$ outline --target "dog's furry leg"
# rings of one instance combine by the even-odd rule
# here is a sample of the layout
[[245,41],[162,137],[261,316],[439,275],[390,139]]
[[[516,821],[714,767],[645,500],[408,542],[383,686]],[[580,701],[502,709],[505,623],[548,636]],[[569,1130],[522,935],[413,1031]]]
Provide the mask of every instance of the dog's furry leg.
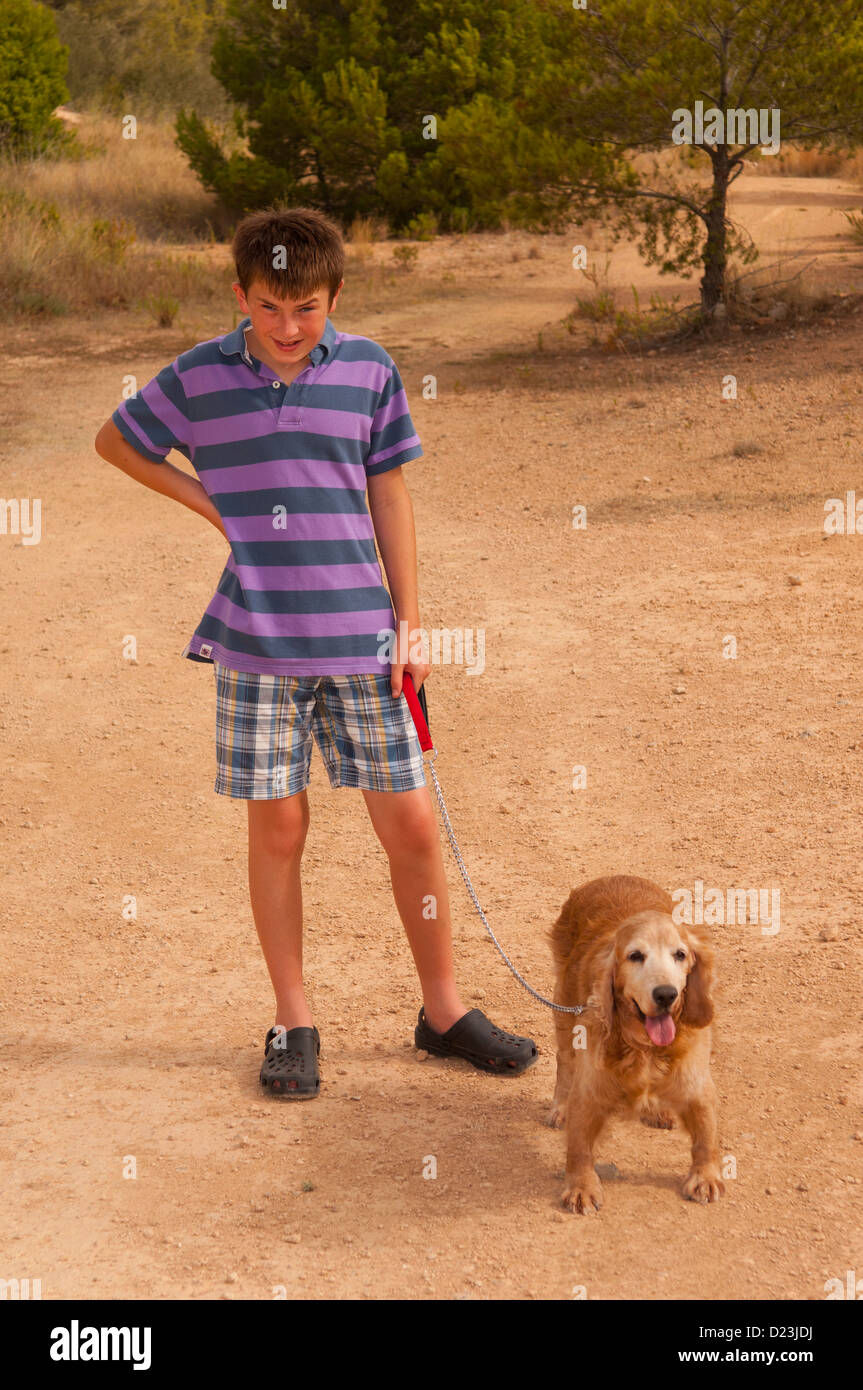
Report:
[[716,1200],[726,1190],[720,1175],[717,1130],[715,1089],[709,1080],[701,1093],[681,1109],[681,1118],[692,1139],[691,1168],[682,1188],[683,1195],[693,1201],[704,1203]]
[[562,1199],[564,1207],[580,1214],[592,1214],[602,1207],[602,1186],[594,1168],[594,1145],[605,1123],[606,1115],[583,1097],[577,1080],[571,1092],[566,1114],[567,1144],[566,1184]]
[[572,1019],[579,1017],[575,1015],[555,1013],[555,1025],[557,1041],[557,1062],[556,1081],[551,1110],[548,1115],[547,1122],[552,1128],[561,1128],[565,1122],[566,1107],[572,1084],[575,1060],[573,1046]]

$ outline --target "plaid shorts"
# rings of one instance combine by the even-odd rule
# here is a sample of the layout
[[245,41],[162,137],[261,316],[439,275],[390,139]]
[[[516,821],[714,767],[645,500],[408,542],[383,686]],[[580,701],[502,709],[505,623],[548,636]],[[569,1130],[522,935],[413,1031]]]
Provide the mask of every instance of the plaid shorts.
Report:
[[247,800],[280,799],[306,789],[309,783],[313,735],[318,744],[332,787],[355,787],[375,791],[401,791],[426,786],[422,749],[404,692],[393,699],[389,675],[365,674],[349,676],[288,676],[234,671],[214,662],[216,690],[217,793]]

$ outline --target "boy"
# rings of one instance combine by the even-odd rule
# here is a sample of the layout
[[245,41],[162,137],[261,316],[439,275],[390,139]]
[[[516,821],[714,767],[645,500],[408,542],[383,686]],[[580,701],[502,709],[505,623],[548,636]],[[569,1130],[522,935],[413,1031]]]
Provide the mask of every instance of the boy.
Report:
[[[521,1072],[537,1058],[532,1040],[505,1034],[477,1009],[466,1010],[455,985],[447,888],[437,829],[418,740],[401,683],[406,669],[418,690],[430,670],[429,664],[381,658],[381,632],[420,628],[413,512],[401,465],[422,455],[397,367],[381,346],[366,338],[336,331],[329,318],[343,285],[344,250],[337,226],[313,209],[259,211],[240,222],[234,238],[235,296],[246,317],[235,330],[184,351],[108,420],[95,440],[96,452],[130,476],[207,518],[228,540],[232,552],[208,608],[182,655],[214,666],[217,709],[217,793],[247,800],[250,903],[276,999],[275,1023],[266,1036],[260,1082],[270,1093],[293,1100],[318,1095],[320,1040],[303,991],[300,863],[309,821],[307,792],[313,735],[322,751],[331,785],[360,787],[375,830],[388,856],[394,896],[413,953],[424,1000],[415,1032],[416,1047],[465,1058],[481,1069],[501,1073]],[[164,460],[173,447],[192,461],[200,482]],[[437,918],[423,916],[429,894],[437,901]],[[374,539],[383,559],[392,598],[383,584]]]

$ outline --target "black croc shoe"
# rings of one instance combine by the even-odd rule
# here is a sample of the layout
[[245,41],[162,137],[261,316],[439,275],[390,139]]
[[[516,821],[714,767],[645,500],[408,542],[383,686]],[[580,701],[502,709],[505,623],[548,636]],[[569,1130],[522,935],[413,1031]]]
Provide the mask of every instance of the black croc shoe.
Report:
[[318,1062],[321,1040],[315,1027],[299,1027],[289,1030],[277,1026],[270,1028],[266,1036],[264,1061],[260,1073],[260,1083],[270,1093],[284,1099],[297,1100],[318,1097],[320,1090],[320,1076]]
[[479,1069],[498,1074],[519,1074],[534,1064],[537,1059],[537,1048],[532,1039],[509,1034],[499,1029],[478,1009],[471,1009],[443,1034],[437,1033],[425,1018],[424,1008],[421,1008],[415,1033],[415,1046],[437,1056],[451,1056],[463,1058]]

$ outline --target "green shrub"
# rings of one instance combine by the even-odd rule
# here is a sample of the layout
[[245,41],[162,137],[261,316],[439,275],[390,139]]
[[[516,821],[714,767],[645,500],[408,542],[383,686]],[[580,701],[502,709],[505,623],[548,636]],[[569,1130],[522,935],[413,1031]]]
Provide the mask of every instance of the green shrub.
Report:
[[65,79],[68,52],[59,39],[54,15],[34,0],[2,0],[0,7],[0,151],[7,154],[23,149],[31,151],[62,144],[67,138],[61,124],[51,113],[69,97]]
[[31,317],[47,316],[54,317],[64,316],[70,311],[67,303],[56,296],[41,290],[32,290],[20,289],[15,295],[13,301],[14,306],[21,314]]
[[91,231],[96,255],[116,264],[122,264],[128,249],[137,240],[134,226],[121,217],[97,219],[92,224]]
[[43,200],[31,198],[20,190],[0,188],[0,218],[4,215],[21,215],[37,219],[42,226],[57,226],[60,221],[60,214],[55,204]]
[[412,270],[415,266],[417,262],[419,254],[419,248],[415,246],[405,245],[398,245],[393,250],[393,258],[399,270],[406,271]]
[[68,84],[71,104],[77,109],[84,107],[119,114],[133,111],[139,118],[161,112],[174,114],[178,105],[176,93],[206,114],[221,117],[229,112],[223,92],[210,70],[212,41],[216,25],[224,15],[225,0],[46,0],[56,10],[58,35],[68,49]]
[[863,215],[859,212],[845,212],[844,215],[850,226],[850,233],[853,241],[858,244],[863,244]]
[[407,224],[406,233],[410,239],[422,241],[432,241],[437,236],[439,224],[437,216],[430,212],[424,212],[411,219]]
[[172,327],[180,309],[180,302],[171,296],[162,294],[145,297],[142,301],[143,306],[151,313],[159,327]]

